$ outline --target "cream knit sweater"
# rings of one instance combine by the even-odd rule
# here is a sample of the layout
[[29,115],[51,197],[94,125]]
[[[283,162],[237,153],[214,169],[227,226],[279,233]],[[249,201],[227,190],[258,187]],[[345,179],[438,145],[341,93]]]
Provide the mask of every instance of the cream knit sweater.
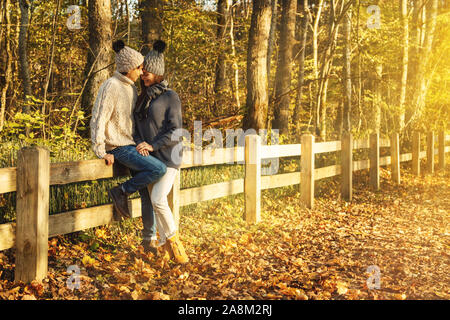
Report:
[[100,87],[93,109],[90,124],[92,147],[94,152],[99,158],[103,158],[106,154],[106,152],[120,146],[136,145],[132,136],[134,129],[133,111],[137,97],[137,88],[130,79],[116,71],[113,76],[105,81]]

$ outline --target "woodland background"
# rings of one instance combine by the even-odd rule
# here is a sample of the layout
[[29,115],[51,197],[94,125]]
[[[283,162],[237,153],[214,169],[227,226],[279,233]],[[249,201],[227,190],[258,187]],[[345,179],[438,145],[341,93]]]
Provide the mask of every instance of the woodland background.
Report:
[[[318,141],[340,137],[343,129],[361,137],[378,130],[382,135],[398,131],[407,139],[412,129],[429,130],[447,129],[449,121],[449,100],[450,60],[447,53],[450,45],[449,0],[390,1],[325,0],[185,1],[148,0],[144,1],[105,0],[89,1],[2,0],[0,11],[0,86],[1,90],[0,135],[3,143],[19,138],[20,142],[9,147],[32,143],[47,144],[54,154],[62,152],[86,155],[90,151],[88,126],[92,107],[99,86],[114,70],[111,41],[121,39],[144,54],[155,39],[163,39],[169,44],[166,53],[166,70],[170,85],[182,96],[184,127],[192,131],[194,120],[201,120],[204,127],[229,128],[277,128],[283,136],[282,141],[297,141],[301,133],[309,131],[315,134]],[[66,12],[69,5],[79,5],[81,15],[80,30],[69,30],[67,23],[73,13]],[[379,12],[369,10],[378,5]]]
[[[50,149],[52,162],[93,159],[88,124],[99,85],[114,72],[112,41],[121,39],[144,54],[156,39],[166,40],[166,76],[182,99],[184,127],[192,132],[195,120],[201,120],[204,128],[229,129],[280,129],[280,143],[299,143],[301,133],[312,132],[318,141],[337,140],[346,130],[359,139],[377,131],[384,137],[396,132],[400,133],[402,148],[408,149],[412,131],[437,131],[449,129],[450,35],[450,0],[329,0],[220,0],[216,1],[118,0],[75,1],[57,0],[0,0],[0,167],[16,166],[16,152],[25,145],[43,145]],[[182,207],[180,229],[192,262],[184,268],[167,266],[167,261],[151,259],[140,248],[140,218],[49,239],[49,275],[43,283],[14,285],[14,248],[0,252],[0,299],[197,299],[449,299],[448,255],[449,169],[434,175],[413,176],[403,169],[401,185],[391,184],[388,170],[382,169],[382,192],[369,192],[367,172],[355,174],[355,197],[351,203],[340,200],[338,179],[323,179],[316,183],[317,205],[315,210],[306,210],[299,201],[298,188],[293,186],[263,191],[261,224],[247,226],[242,219],[244,200],[243,194]],[[50,214],[109,203],[107,192],[119,178],[50,187]],[[244,177],[243,165],[218,165],[181,170],[181,189],[190,188]],[[0,195],[0,223],[15,221],[15,192]],[[70,291],[66,285],[68,265],[82,266],[82,290]],[[382,289],[370,291],[366,285],[369,265],[378,265],[382,273]],[[80,7],[80,29],[70,30],[66,24],[73,15],[66,10],[72,4]],[[298,171],[298,159],[282,158],[279,173]],[[316,160],[322,163],[336,161],[338,156],[327,155]],[[354,153],[355,160],[368,155]]]

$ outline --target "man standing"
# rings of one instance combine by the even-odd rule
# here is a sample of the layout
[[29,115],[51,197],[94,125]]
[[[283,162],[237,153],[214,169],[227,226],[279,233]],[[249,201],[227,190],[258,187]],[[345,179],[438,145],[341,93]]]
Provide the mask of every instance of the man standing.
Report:
[[114,42],[113,47],[116,54],[115,60],[117,69],[112,77],[106,80],[100,87],[94,106],[90,124],[93,149],[96,155],[106,161],[107,165],[112,165],[115,160],[132,170],[135,174],[132,178],[110,190],[108,195],[113,199],[115,218],[118,220],[131,217],[128,207],[128,196],[162,177],[166,172],[166,165],[148,153],[140,154],[137,150],[133,137],[134,129],[133,110],[137,97],[137,90],[134,84],[142,73],[144,57],[137,51],[125,45],[122,40]]

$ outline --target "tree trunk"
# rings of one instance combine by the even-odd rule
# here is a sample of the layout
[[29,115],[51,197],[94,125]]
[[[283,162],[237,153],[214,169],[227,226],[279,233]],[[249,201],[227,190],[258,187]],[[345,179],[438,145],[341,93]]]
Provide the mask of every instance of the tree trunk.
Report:
[[340,26],[339,22],[342,16],[346,13],[349,8],[348,5],[344,10],[344,0],[340,4],[340,8],[336,16],[336,7],[339,3],[339,1],[332,0],[331,4],[329,28],[328,35],[329,33],[329,39],[324,53],[322,57],[321,68],[318,81],[319,87],[316,100],[316,111],[317,113],[315,126],[320,138],[325,141],[326,139],[327,127],[326,123],[327,107],[326,103],[327,99],[327,91],[330,72],[331,72],[334,55],[334,51],[336,46],[339,28]]
[[407,123],[412,123],[414,128],[417,124],[415,122],[421,115],[425,104],[425,100],[428,88],[428,83],[429,79],[426,77],[428,64],[430,59],[436,23],[438,4],[438,0],[429,0],[425,7],[428,14],[426,18],[427,22],[423,42],[423,49],[419,55],[418,66],[418,73],[416,91],[415,89],[413,104],[410,108],[408,115]]
[[142,52],[145,56],[152,48],[153,42],[161,38],[163,29],[162,30],[163,8],[164,4],[164,0],[141,0],[140,4],[142,27],[142,33],[143,47]]
[[28,40],[29,13],[29,1],[25,0],[20,0],[19,3],[21,13],[20,24],[19,41],[18,45],[19,61],[19,77],[22,83],[23,91],[24,103],[22,109],[24,113],[30,113],[30,108],[27,102],[29,97],[32,96],[31,82],[30,75],[28,60],[28,50],[27,46]]
[[[5,64],[6,62],[6,67],[4,81],[4,85],[1,91],[1,99],[0,104],[1,102],[0,117],[0,131],[2,131],[4,126],[6,108],[7,92],[11,81],[12,67],[12,54],[10,45],[11,37],[11,21],[10,17],[11,5],[10,0],[5,0],[4,11],[5,22],[6,26],[5,41],[6,59]],[[3,14],[3,11],[0,13]]]
[[[234,78],[234,93],[237,110],[240,110],[241,105],[240,101],[239,88],[239,68],[237,63],[236,50],[234,36],[234,15],[235,9],[231,7],[230,18],[230,32],[229,30],[230,42],[232,51],[231,54],[233,62]],[[232,0],[227,0],[230,1]]]
[[54,55],[55,44],[56,30],[56,25],[58,20],[61,3],[61,0],[58,0],[53,19],[52,30],[52,40],[50,53],[49,60],[49,65],[45,83],[44,84],[44,96],[42,110],[42,114],[44,115],[46,111],[47,94],[49,85],[51,78],[53,65]]
[[272,122],[272,128],[279,129],[280,134],[287,136],[289,136],[289,116],[291,81],[291,74],[293,58],[293,50],[295,42],[295,29],[297,5],[297,0],[282,0],[282,11],[280,37],[280,46],[277,65],[276,78],[276,86],[274,106],[274,118]]
[[371,115],[372,113],[371,125],[372,133],[376,133],[381,131],[381,113],[382,91],[382,76],[383,68],[382,64],[377,64],[375,72],[374,89],[374,96]]
[[270,30],[269,37],[268,45],[267,62],[267,73],[268,83],[270,86],[270,79],[271,63],[274,45],[275,41],[275,37],[277,29],[278,4],[278,0],[272,0],[272,14]]
[[318,46],[319,28],[319,24],[323,7],[324,0],[319,0],[319,3],[316,5],[317,9],[313,24],[312,37],[313,61],[313,73],[314,81],[312,85],[313,100],[311,102],[311,114],[314,119],[314,123],[317,134],[317,125],[319,113],[318,114],[317,97],[318,91],[319,71],[318,52],[319,48]]
[[301,109],[302,103],[303,87],[304,81],[305,57],[306,45],[309,19],[309,15],[308,0],[303,0],[303,8],[302,6],[303,17],[301,18],[300,41],[300,45],[299,52],[297,56],[298,72],[298,84],[297,89],[295,109],[293,115],[293,123],[297,130],[297,134],[299,138],[301,133],[299,124],[301,119],[300,118]]
[[[89,19],[89,43],[90,49],[88,52],[87,61],[85,69],[85,76],[89,77],[82,97],[82,107],[86,114],[90,114],[92,110],[99,88],[104,81],[110,76],[109,66],[111,62],[112,41],[111,18],[111,8],[109,0],[98,0],[96,1],[89,1],[88,5]],[[90,71],[91,73],[89,78]]]
[[[357,133],[361,131],[362,121],[364,117],[363,111],[362,98],[362,64],[361,45],[360,41],[357,41],[358,60],[357,65],[357,103],[359,116],[358,121]],[[358,0],[357,15],[356,38],[359,39],[360,37],[360,29],[361,17],[360,13],[361,9],[361,0]]]
[[267,59],[268,39],[270,30],[271,10],[271,0],[254,0],[249,35],[247,58],[247,87],[246,112],[244,120],[244,128],[247,129],[251,128],[256,130],[265,129],[266,119],[267,119],[268,99],[267,66]]
[[215,72],[214,95],[215,93],[215,116],[220,116],[220,107],[224,105],[226,98],[226,89],[227,85],[226,72],[226,33],[229,17],[229,7],[230,5],[228,0],[218,0],[217,9],[217,24],[218,22],[216,38],[219,45],[218,52],[219,52],[216,63]]
[[127,21],[127,44],[128,46],[130,42],[131,32],[130,13],[129,7],[128,0],[125,0],[126,17]]
[[351,10],[345,13],[343,29],[344,37],[344,63],[343,70],[344,92],[343,119],[343,132],[351,132],[351,119],[350,121],[351,113],[351,105],[352,99],[351,72]]
[[400,0],[400,5],[402,28],[402,49],[402,66],[400,83],[399,112],[398,116],[395,120],[395,125],[398,133],[402,131],[405,123],[405,109],[406,93],[408,70],[408,63],[409,41],[408,11],[407,0]]

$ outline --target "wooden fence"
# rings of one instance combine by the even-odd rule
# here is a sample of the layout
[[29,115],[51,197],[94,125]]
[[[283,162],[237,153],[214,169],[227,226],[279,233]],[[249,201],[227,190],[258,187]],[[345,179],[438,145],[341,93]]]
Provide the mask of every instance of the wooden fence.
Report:
[[[169,196],[169,202],[178,224],[180,206],[241,193],[245,193],[244,219],[250,223],[257,223],[261,218],[260,212],[261,190],[299,184],[302,201],[309,208],[314,207],[314,181],[341,174],[341,192],[343,199],[352,200],[352,172],[365,169],[370,169],[370,187],[375,190],[380,189],[379,167],[390,165],[393,181],[400,183],[400,162],[411,161],[413,173],[418,175],[420,171],[420,159],[427,157],[427,170],[432,173],[435,167],[434,156],[438,154],[440,170],[445,168],[445,153],[450,152],[450,146],[445,146],[446,141],[450,141],[450,136],[440,132],[438,139],[438,149],[434,148],[435,135],[431,132],[427,136],[427,151],[420,151],[420,133],[414,133],[412,153],[400,154],[399,138],[397,134],[388,139],[380,139],[379,134],[373,134],[367,139],[353,140],[351,135],[345,134],[340,141],[314,143],[314,136],[308,134],[301,137],[301,144],[281,145],[262,145],[259,135],[249,135],[245,137],[245,147],[241,147],[192,151],[184,152],[182,168],[241,162],[245,164],[245,178],[180,190],[180,176],[179,173]],[[48,237],[66,234],[111,223],[113,219],[113,205],[109,204],[49,215],[49,191],[51,185],[60,185],[78,182],[124,176],[129,174],[128,170],[116,165],[107,167],[103,160],[93,160],[50,164],[48,150],[38,147],[20,149],[18,153],[17,167],[0,169],[0,193],[16,192],[16,223],[0,224],[0,250],[16,247],[16,261],[15,280],[28,282],[34,279],[40,280],[46,277],[48,264]],[[300,156],[300,172],[261,176],[261,159]],[[315,155],[330,152],[341,152],[341,164],[319,168],[315,168]],[[352,161],[354,149],[369,149],[369,160]],[[141,216],[140,199],[129,200],[130,211],[133,218]],[[380,148],[389,148],[391,156],[380,157]],[[201,165],[193,161],[201,156]]]

